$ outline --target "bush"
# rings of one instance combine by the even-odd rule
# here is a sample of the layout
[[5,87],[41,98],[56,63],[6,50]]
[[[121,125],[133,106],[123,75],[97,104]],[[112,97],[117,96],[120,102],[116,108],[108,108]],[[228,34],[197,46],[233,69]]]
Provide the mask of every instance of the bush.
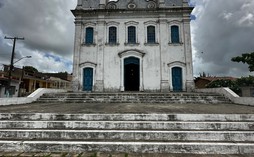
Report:
[[207,87],[205,88],[214,88],[227,87],[231,89],[233,91],[238,94],[242,93],[241,92],[240,86],[235,82],[237,81],[227,80],[215,80],[217,81],[213,81],[205,86]]
[[237,79],[236,84],[241,87],[243,87],[254,86],[254,76],[250,76],[248,77],[243,77],[239,79]]

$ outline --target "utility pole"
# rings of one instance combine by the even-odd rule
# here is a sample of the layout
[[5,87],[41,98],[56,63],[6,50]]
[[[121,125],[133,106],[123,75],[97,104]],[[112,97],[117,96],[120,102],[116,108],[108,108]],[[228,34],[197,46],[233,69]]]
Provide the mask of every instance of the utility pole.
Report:
[[6,37],[5,35],[5,39],[8,39],[13,40],[13,47],[12,52],[10,65],[9,70],[8,80],[8,84],[6,92],[9,92],[5,94],[10,94],[8,95],[12,94],[10,92],[11,87],[10,89],[11,85],[11,77],[13,68],[14,60],[15,48],[16,44],[16,40],[25,40],[24,38],[14,37]]

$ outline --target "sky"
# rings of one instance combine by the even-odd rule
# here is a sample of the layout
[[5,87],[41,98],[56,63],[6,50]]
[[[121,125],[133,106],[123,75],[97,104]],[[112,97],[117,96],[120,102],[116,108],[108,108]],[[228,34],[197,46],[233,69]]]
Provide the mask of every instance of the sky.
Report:
[[[70,10],[75,8],[76,4],[76,0],[0,0],[0,64],[9,64],[11,55],[13,40],[4,39],[5,36],[16,37],[24,37],[26,40],[18,40],[15,53],[15,60],[27,56],[33,56],[29,59],[23,59],[14,65],[19,67],[26,66],[33,66],[43,72],[72,72],[72,61],[74,38],[74,18]],[[204,72],[212,76],[231,76],[238,77],[252,75],[248,70],[248,66],[241,63],[232,62],[231,58],[245,53],[254,52],[254,0],[190,0],[190,4],[195,7],[192,13],[191,29],[193,57],[194,71],[194,75],[197,76]]]

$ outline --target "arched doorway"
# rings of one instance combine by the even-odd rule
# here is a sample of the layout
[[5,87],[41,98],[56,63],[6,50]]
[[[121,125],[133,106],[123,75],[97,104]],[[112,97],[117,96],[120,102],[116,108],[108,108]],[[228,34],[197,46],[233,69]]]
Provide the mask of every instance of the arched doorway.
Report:
[[182,80],[183,82],[182,73],[182,68],[178,67],[174,67],[173,69],[172,67],[172,79],[173,91],[175,92],[179,92],[183,90],[183,85]]
[[124,59],[124,83],[125,91],[139,91],[140,83],[140,60],[137,58],[133,57],[129,57]]
[[84,68],[83,71],[83,91],[92,91],[93,85],[93,68]]

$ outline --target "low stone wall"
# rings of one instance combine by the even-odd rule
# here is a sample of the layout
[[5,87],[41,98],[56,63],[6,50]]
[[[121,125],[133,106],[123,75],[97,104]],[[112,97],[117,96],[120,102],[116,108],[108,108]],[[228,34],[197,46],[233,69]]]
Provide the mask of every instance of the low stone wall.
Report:
[[230,89],[228,88],[206,88],[204,89],[198,89],[194,90],[197,92],[206,93],[215,93],[223,95],[232,101],[233,103],[238,104],[252,106],[254,106],[254,98],[252,97],[240,97]]
[[11,105],[24,104],[31,103],[35,101],[44,94],[47,93],[56,93],[67,92],[66,90],[58,89],[52,89],[40,88],[38,89],[27,97],[8,98],[0,98],[0,106]]

